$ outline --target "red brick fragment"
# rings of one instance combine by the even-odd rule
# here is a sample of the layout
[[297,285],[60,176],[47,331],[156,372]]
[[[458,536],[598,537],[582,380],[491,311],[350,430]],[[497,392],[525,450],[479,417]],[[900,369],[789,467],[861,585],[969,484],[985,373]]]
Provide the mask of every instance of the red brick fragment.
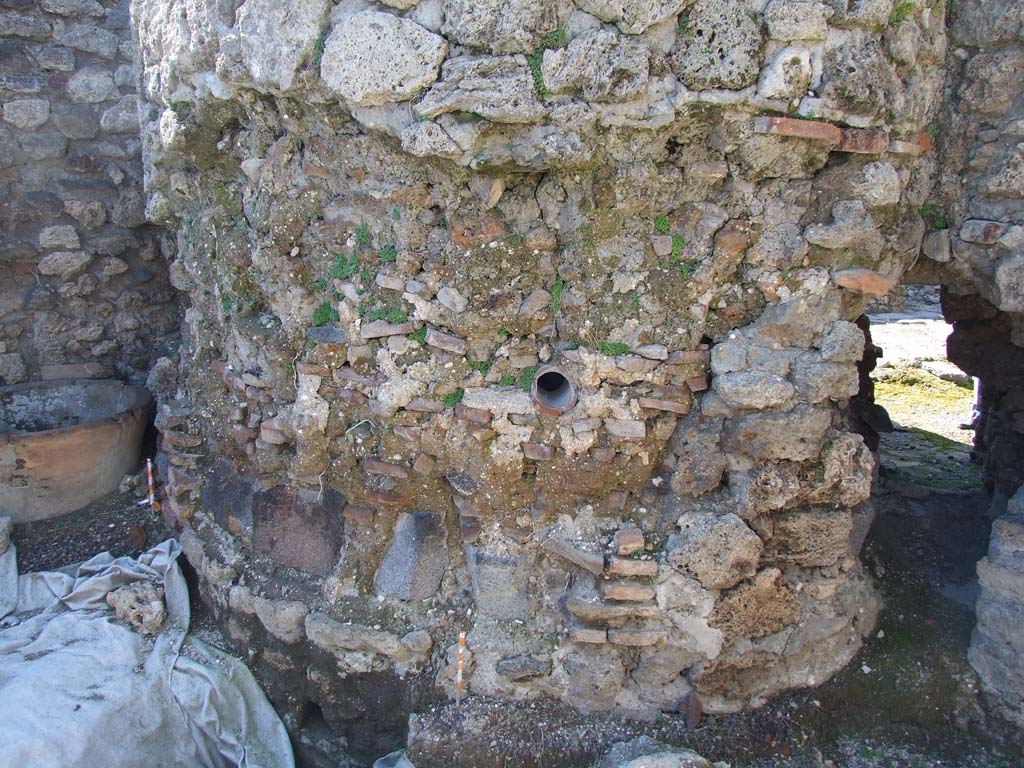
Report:
[[596,575],[600,575],[604,568],[604,556],[600,553],[582,550],[560,539],[550,537],[541,542],[541,547],[550,553],[575,564]]
[[607,600],[619,602],[648,602],[655,599],[655,589],[649,585],[633,582],[621,582],[607,581],[602,583],[602,596]]
[[631,555],[639,551],[643,551],[645,546],[645,538],[642,530],[637,527],[630,527],[617,530],[613,538],[613,545],[618,555],[623,557]]
[[439,413],[444,411],[444,407],[443,402],[416,397],[405,406],[406,410],[431,413]]
[[408,470],[402,465],[385,462],[373,457],[367,457],[363,463],[363,468],[366,473],[386,476],[398,479],[404,479],[408,477]]
[[540,443],[535,443],[523,442],[521,446],[526,458],[533,461],[547,461],[551,460],[553,453],[551,447]]
[[354,525],[363,526],[370,526],[373,522],[373,513],[370,509],[347,504],[342,511],[342,517],[348,522]]
[[254,430],[241,425],[237,424],[231,427],[231,431],[234,438],[240,443],[244,444],[254,442],[258,436],[258,433]]
[[[413,465],[413,470],[421,475],[428,475],[432,473],[436,464],[435,460],[429,456],[421,453],[417,457]],[[396,426],[396,434],[398,429]]]
[[664,629],[625,628],[621,629],[608,629],[608,640],[613,644],[636,647],[643,647],[656,645],[664,641],[667,633]]
[[710,361],[710,352],[706,350],[697,349],[699,350],[674,351],[670,353],[665,363],[674,365],[688,363],[697,363],[707,365]]
[[773,116],[756,117],[754,123],[754,132],[790,137],[810,139],[835,144],[841,143],[842,135],[842,130],[838,127],[825,122]]
[[403,494],[375,489],[367,490],[367,497],[368,501],[387,507],[399,507],[408,505],[411,500],[410,496]]
[[356,390],[345,388],[340,388],[336,394],[336,398],[341,402],[350,406],[357,406],[364,405],[369,401],[366,395]]
[[129,538],[134,548],[140,550],[146,546],[148,539],[148,534],[144,526],[132,526],[129,530]]
[[493,416],[489,410],[476,408],[460,404],[455,407],[455,416],[460,419],[480,424],[489,424]]
[[694,729],[699,726],[702,719],[703,712],[702,705],[698,696],[694,691],[689,691],[680,698],[675,704],[675,710],[684,717],[688,728]]
[[683,415],[689,414],[690,408],[690,404],[652,398],[641,397],[638,402],[641,408],[665,411]]
[[361,338],[365,340],[397,335],[406,335],[412,333],[415,329],[411,322],[407,322],[395,324],[390,323],[384,320],[377,320],[362,325],[360,332]]
[[687,379],[686,383],[692,392],[700,392],[708,389],[709,384],[706,376],[696,376]]
[[608,572],[613,575],[639,577],[652,577],[657,575],[658,571],[658,563],[653,560],[635,560],[630,558],[612,557],[609,561]]
[[298,361],[295,366],[295,370],[299,373],[305,375],[317,376],[324,378],[329,377],[331,373],[330,369],[325,366],[315,364],[302,361]]
[[889,145],[889,139],[886,133],[879,130],[848,128],[843,128],[841,140],[838,149],[843,152],[863,154],[880,154],[886,151]]
[[603,644],[607,643],[607,630],[584,627],[572,627],[569,631],[569,639],[574,642],[594,644]]
[[450,334],[442,333],[431,328],[426,331],[425,340],[426,344],[445,351],[451,352],[455,354],[463,354],[466,347],[466,340]]

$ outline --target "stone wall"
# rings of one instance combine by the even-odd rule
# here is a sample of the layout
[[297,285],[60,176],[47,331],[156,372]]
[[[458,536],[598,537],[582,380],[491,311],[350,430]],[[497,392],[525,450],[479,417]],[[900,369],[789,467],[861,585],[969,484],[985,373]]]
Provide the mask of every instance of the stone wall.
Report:
[[[919,255],[934,168],[930,132],[941,93],[945,44],[943,3],[873,1],[834,7],[811,0],[752,1],[438,0],[243,2],[140,0],[132,9],[139,50],[148,216],[178,233],[171,279],[187,296],[182,351],[157,365],[169,504],[208,601],[294,727],[312,710],[367,756],[403,729],[406,712],[452,693],[457,632],[469,633],[468,692],[523,701],[550,697],[584,709],[612,709],[651,717],[659,711],[734,711],[790,687],[818,684],[851,659],[873,622],[877,603],[857,555],[869,522],[874,456],[846,424],[866,338],[855,322],[871,297],[886,294]],[[572,387],[562,404],[543,400],[548,365]]]
[[161,250],[160,229],[146,223],[142,187],[141,147],[128,4],[87,0],[5,0],[0,3],[0,254],[0,384],[39,378],[115,376],[142,378],[178,327],[177,311]]
[[943,308],[954,329],[947,343],[950,360],[982,381],[981,418],[976,441],[992,496],[993,533],[988,556],[978,564],[981,590],[977,606],[978,622],[969,656],[997,710],[1018,727],[1024,722],[1024,681],[1020,677],[1021,651],[1019,627],[1024,619],[1024,550],[1020,542],[1020,488],[1024,480],[1021,468],[1024,457],[1024,5],[1013,0],[971,0],[956,4],[949,31],[951,50],[948,60],[947,93],[940,137],[940,183],[936,188],[936,214],[947,229],[933,233],[924,242],[923,252],[944,286]]
[[1024,654],[1024,637],[1020,631],[1021,621],[1024,617],[1024,491],[1018,491],[1011,499],[1005,514],[994,521],[987,556],[978,563],[978,574],[981,587],[977,604],[977,624],[972,636],[968,657],[1000,714],[1015,727],[1018,743],[1020,739],[1019,729],[1024,725],[1024,673],[1020,662]]

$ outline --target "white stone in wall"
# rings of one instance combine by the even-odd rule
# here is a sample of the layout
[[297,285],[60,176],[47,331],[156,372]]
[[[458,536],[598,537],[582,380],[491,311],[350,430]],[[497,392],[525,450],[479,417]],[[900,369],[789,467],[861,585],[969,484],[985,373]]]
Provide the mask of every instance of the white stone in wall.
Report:
[[794,386],[784,379],[773,374],[760,371],[740,371],[717,376],[714,381],[714,388],[722,399],[730,406],[736,408],[763,410],[782,406],[791,403],[796,392]]
[[133,133],[139,131],[139,108],[137,96],[127,95],[122,97],[118,103],[104,111],[100,120],[101,129],[108,133]]
[[544,84],[552,92],[556,93],[578,89],[587,101],[621,101],[636,97],[643,89],[647,81],[649,68],[649,52],[646,46],[636,40],[621,37],[603,29],[588,32],[573,40],[567,48],[549,50],[544,53],[542,71]]
[[404,129],[401,134],[402,149],[417,157],[434,156],[451,159],[456,159],[460,157],[463,151],[459,146],[444,130],[438,123],[430,121],[424,121],[411,124]]
[[283,91],[289,89],[299,68],[311,55],[331,7],[330,0],[294,0],[284,3],[274,0],[247,0],[238,12],[238,27],[240,34],[242,60],[257,85]]
[[442,0],[421,0],[416,6],[406,17],[424,27],[432,32],[440,33],[444,20],[444,14]]
[[1024,256],[1014,255],[1001,260],[996,268],[995,281],[998,294],[998,307],[1002,310],[1008,312],[1024,312]]
[[863,165],[862,176],[858,184],[854,188],[855,193],[862,199],[868,208],[876,208],[898,203],[901,195],[901,185],[898,173],[891,163],[883,161],[877,161]]
[[757,80],[761,58],[762,34],[759,23],[750,15],[744,4],[732,3],[724,6],[717,0],[697,0],[690,9],[687,30],[679,35],[672,67],[686,87],[694,90],[723,89],[736,90],[752,84]]
[[22,130],[32,130],[44,124],[49,117],[50,107],[49,101],[45,99],[21,99],[6,102],[3,106],[3,117],[4,121]]
[[790,99],[802,96],[810,84],[812,76],[811,53],[805,46],[786,46],[778,51],[761,71],[758,83],[758,93],[765,98],[774,99]]
[[27,370],[23,360],[20,354],[16,352],[0,354],[0,380],[2,380],[7,384],[15,384],[25,380],[27,377]]
[[37,268],[40,274],[48,276],[56,275],[66,279],[74,276],[83,270],[92,260],[92,256],[84,251],[60,251],[48,254],[39,261]]
[[835,4],[836,12],[832,19],[832,25],[843,27],[861,27],[871,29],[881,29],[887,26],[894,4],[894,0],[859,0],[859,2],[846,4]]
[[93,66],[83,68],[76,72],[69,80],[67,86],[67,92],[72,102],[79,103],[96,103],[120,98],[120,93],[110,73],[104,68]]
[[538,101],[532,75],[523,57],[503,56],[499,57],[460,57],[448,60],[444,65],[442,81],[434,85],[415,108],[419,115],[435,117],[444,113],[461,111],[472,112],[494,122],[527,123],[539,120],[545,114],[545,107]]
[[763,547],[761,540],[739,517],[731,513],[720,515],[687,512],[677,520],[680,532],[672,535],[666,545],[668,564],[684,575],[697,579],[707,589],[726,589],[754,575]]
[[411,99],[433,82],[447,51],[447,41],[415,23],[386,13],[367,10],[348,17],[335,28],[327,39],[321,63],[321,77],[328,88],[350,101],[361,106],[374,106]]
[[544,37],[555,30],[558,22],[556,12],[557,0],[442,0],[444,23],[442,30],[452,41],[476,49],[486,49],[493,53],[532,53],[541,43]]
[[832,10],[819,0],[770,0],[764,11],[764,17],[770,38],[777,40],[825,40],[828,31],[827,19]]
[[163,95],[169,98],[179,80],[189,74],[213,69],[220,42],[220,30],[228,28],[232,20],[224,3],[194,1],[187,3],[172,3],[165,0],[135,0],[132,4],[132,17],[138,41],[140,63],[143,68],[146,94],[152,97]]
[[43,249],[52,249],[72,250],[80,247],[80,239],[74,227],[70,225],[53,225],[44,228],[40,231],[38,239],[39,247]]
[[858,252],[868,259],[877,258],[884,246],[884,241],[862,200],[845,200],[837,203],[832,210],[832,223],[810,225],[805,228],[804,236],[807,241],[826,249],[835,249],[856,248]]
[[583,10],[607,22],[615,22],[624,33],[635,35],[640,34],[653,25],[676,15],[688,4],[686,0],[578,0],[577,5]]

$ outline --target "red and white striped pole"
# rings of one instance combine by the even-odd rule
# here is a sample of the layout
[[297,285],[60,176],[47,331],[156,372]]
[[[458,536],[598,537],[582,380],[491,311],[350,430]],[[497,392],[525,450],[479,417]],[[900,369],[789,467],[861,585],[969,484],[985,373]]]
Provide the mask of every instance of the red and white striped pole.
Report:
[[466,632],[460,632],[458,640],[458,648],[457,665],[455,682],[457,707],[461,707],[461,701],[463,685],[464,655],[465,657],[466,636]]
[[147,458],[148,499],[151,509],[155,512],[160,511],[160,504],[156,499],[153,466],[151,458]]

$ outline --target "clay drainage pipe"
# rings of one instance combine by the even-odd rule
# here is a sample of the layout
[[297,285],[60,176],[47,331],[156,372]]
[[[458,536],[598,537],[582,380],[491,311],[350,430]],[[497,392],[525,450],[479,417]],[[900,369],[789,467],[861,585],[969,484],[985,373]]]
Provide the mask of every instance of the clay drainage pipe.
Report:
[[539,368],[534,377],[531,388],[531,395],[535,408],[544,415],[551,416],[557,416],[573,408],[577,402],[577,394],[574,386],[565,373],[555,366],[546,365]]

